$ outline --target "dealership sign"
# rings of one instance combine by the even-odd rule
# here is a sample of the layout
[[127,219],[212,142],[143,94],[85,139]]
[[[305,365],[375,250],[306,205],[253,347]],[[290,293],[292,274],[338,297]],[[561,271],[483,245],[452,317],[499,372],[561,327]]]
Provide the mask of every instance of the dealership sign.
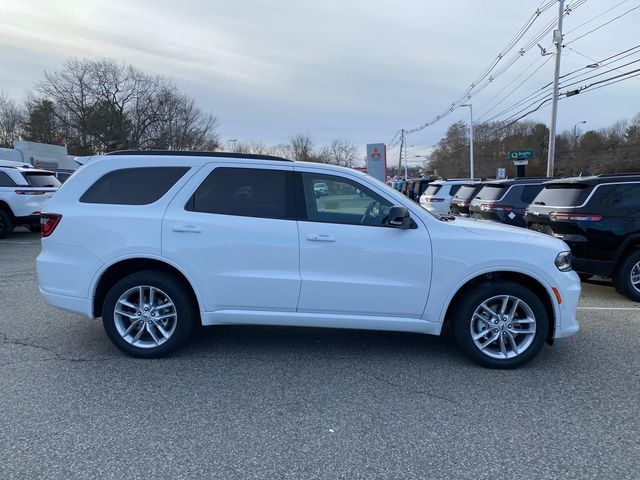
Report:
[[528,165],[528,160],[534,157],[534,153],[532,150],[524,150],[520,151],[508,151],[508,159],[512,161],[514,165]]
[[386,145],[382,143],[378,143],[374,144],[367,144],[367,173],[377,179],[384,182],[386,181]]

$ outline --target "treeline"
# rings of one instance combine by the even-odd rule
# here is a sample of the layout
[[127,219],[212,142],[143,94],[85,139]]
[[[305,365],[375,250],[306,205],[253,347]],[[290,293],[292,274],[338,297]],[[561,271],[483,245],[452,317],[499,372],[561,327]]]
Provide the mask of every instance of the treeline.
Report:
[[71,59],[65,62],[61,71],[45,72],[44,77],[21,104],[0,93],[0,146],[11,147],[14,139],[65,145],[71,155],[87,155],[125,149],[164,149],[181,150],[200,149],[215,150],[219,145],[216,116],[206,113],[196,106],[195,100],[182,93],[172,81],[162,76],[146,74],[134,67],[111,59],[81,60]]
[[[640,113],[630,121],[625,120],[617,122],[608,128],[583,132],[577,130],[575,137],[573,129],[562,132],[557,136],[555,166],[555,176],[577,175],[584,170],[594,174],[614,172],[640,172]],[[479,177],[494,177],[498,167],[506,167],[508,176],[515,176],[516,168],[507,158],[509,151],[522,150],[534,150],[535,157],[529,161],[526,171],[528,176],[546,176],[549,131],[545,124],[527,121],[522,121],[506,127],[498,123],[482,123],[474,124],[474,154],[475,174]],[[457,122],[450,126],[445,135],[430,154],[428,161],[428,171],[435,170],[439,176],[452,178],[469,176],[469,156],[468,125],[463,122]]]

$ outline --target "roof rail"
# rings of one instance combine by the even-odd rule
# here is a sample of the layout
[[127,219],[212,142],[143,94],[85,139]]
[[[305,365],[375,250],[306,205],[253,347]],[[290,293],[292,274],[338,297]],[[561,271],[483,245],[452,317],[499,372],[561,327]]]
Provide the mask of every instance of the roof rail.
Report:
[[640,173],[628,172],[624,172],[626,173],[613,173],[599,174],[598,177],[608,177],[627,176],[640,176]]
[[106,153],[105,155],[109,156],[126,155],[137,155],[141,156],[145,155],[162,156],[204,157],[216,157],[239,158],[248,159],[269,160],[291,162],[295,161],[281,157],[269,155],[255,154],[250,154],[231,152],[219,152],[197,151],[154,150],[123,150]]

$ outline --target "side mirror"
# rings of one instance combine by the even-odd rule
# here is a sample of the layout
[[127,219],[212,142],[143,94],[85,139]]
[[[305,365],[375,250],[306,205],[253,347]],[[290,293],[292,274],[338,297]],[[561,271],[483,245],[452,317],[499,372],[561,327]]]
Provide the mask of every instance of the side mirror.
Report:
[[390,208],[386,223],[390,226],[395,228],[406,229],[411,228],[411,220],[408,209],[402,206],[392,206]]

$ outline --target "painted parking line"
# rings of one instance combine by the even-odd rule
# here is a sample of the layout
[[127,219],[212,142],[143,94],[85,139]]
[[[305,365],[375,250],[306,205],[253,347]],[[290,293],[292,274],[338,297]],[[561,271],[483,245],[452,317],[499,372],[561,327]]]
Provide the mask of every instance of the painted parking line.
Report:
[[624,311],[636,311],[640,312],[640,307],[578,307],[578,310],[602,310],[607,311],[605,310]]

